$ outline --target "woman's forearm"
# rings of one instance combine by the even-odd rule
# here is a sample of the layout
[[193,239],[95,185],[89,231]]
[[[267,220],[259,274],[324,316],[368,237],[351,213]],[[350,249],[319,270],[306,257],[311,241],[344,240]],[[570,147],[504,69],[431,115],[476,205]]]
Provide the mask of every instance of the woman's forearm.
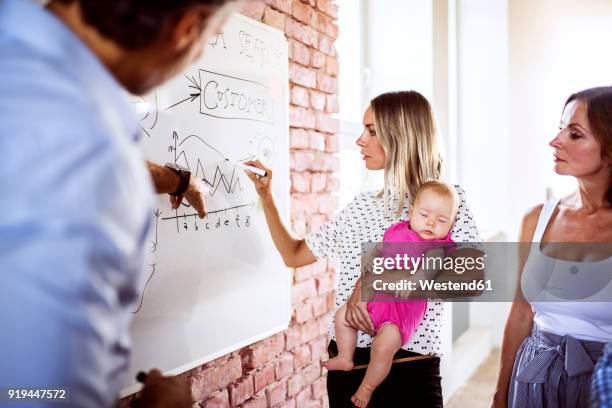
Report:
[[267,197],[269,198],[262,199],[264,211],[269,230],[275,245],[281,255],[286,266],[291,267],[299,267],[314,263],[316,259],[308,247],[303,239],[298,239],[294,238],[282,221],[276,205],[272,196]]
[[524,301],[515,301],[512,306],[505,328],[501,350],[501,361],[495,396],[495,401],[507,401],[508,392],[513,368],[518,350],[524,338],[530,334],[533,324],[533,313],[529,304]]
[[290,267],[298,267],[307,265],[316,261],[316,259],[308,247],[303,239],[295,239],[283,223],[273,198],[271,185],[272,179],[272,169],[266,167],[258,160],[245,161],[244,165],[256,167],[264,171],[262,176],[248,170],[246,173],[253,183],[256,190],[262,202],[268,227],[275,246],[281,255],[286,265]]

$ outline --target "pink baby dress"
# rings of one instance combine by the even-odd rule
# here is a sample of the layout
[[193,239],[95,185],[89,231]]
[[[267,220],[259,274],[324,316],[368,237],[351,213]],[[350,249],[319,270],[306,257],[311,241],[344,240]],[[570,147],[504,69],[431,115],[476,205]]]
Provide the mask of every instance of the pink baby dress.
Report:
[[[368,303],[367,308],[377,332],[383,324],[390,323],[396,325],[399,329],[402,339],[402,344],[406,344],[424,317],[427,306],[427,299],[401,300],[390,294],[383,292],[376,292]],[[436,247],[433,243],[453,243],[449,233],[444,239],[423,240],[415,231],[411,230],[409,221],[403,221],[393,225],[386,230],[383,239],[383,243],[406,243],[418,245],[383,245],[383,257],[393,257],[397,254],[406,254],[411,257],[419,257],[425,252]]]

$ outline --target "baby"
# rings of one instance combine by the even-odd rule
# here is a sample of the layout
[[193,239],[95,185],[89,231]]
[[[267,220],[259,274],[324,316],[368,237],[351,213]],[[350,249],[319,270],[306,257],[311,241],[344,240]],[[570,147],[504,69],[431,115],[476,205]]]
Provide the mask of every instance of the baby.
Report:
[[[423,319],[427,306],[427,299],[400,300],[392,295],[382,292],[377,292],[368,303],[367,308],[373,323],[376,334],[370,354],[370,361],[363,380],[351,400],[356,407],[366,407],[374,390],[381,384],[390,371],[394,354],[407,342]],[[418,191],[409,212],[409,220],[396,223],[387,229],[383,238],[384,243],[452,243],[450,232],[458,209],[456,193],[453,187],[438,181],[430,181],[423,184]],[[351,371],[354,365],[353,359],[357,338],[357,331],[346,322],[346,304],[335,313],[335,327],[338,355],[321,364],[329,370]],[[419,257],[424,249],[422,245],[406,245],[409,256]],[[383,257],[393,257],[398,251],[393,248],[384,248]]]

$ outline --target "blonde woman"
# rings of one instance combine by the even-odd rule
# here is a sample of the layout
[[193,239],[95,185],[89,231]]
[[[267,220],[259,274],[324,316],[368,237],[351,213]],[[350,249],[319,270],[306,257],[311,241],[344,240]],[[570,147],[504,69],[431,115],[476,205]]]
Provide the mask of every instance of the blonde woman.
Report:
[[[384,93],[372,100],[363,117],[363,132],[356,141],[361,151],[367,169],[384,171],[385,184],[381,191],[361,193],[331,220],[305,239],[295,239],[283,224],[271,193],[272,172],[256,161],[248,163],[266,170],[266,178],[249,174],[261,198],[272,239],[288,267],[302,267],[327,256],[341,260],[335,302],[336,310],[346,304],[346,322],[358,330],[357,347],[354,357],[355,368],[350,371],[329,371],[327,378],[327,385],[330,407],[351,407],[351,400],[365,373],[364,365],[368,363],[373,331],[373,325],[367,310],[367,301],[362,301],[360,281],[362,243],[382,242],[385,230],[391,225],[408,218],[409,204],[423,182],[440,178],[441,162],[437,146],[435,125],[430,104],[422,95],[414,91]],[[442,407],[442,394],[439,371],[441,345],[440,332],[444,302],[430,300],[423,320],[411,338],[395,355],[395,359],[417,357],[408,361],[393,364],[390,374],[372,395],[368,407],[386,407],[397,406],[398,398],[404,398],[411,406]],[[465,200],[463,190],[455,185],[459,198],[458,214],[451,235],[454,242],[481,241]],[[330,327],[331,340],[328,350],[331,356],[338,355],[333,322]]]

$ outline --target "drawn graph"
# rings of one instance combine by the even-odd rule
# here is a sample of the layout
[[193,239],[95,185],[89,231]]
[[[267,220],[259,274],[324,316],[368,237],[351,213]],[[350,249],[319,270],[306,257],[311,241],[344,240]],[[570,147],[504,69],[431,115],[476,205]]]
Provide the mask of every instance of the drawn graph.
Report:
[[[209,197],[215,197],[218,193],[231,198],[227,201],[232,202],[231,196],[241,197],[243,189],[241,178],[245,174],[227,161],[231,159],[201,136],[192,134],[182,138],[175,130],[172,135],[172,144],[167,148],[173,157],[174,163],[195,173],[196,177],[202,181],[207,188]],[[195,223],[197,212],[179,214],[179,209],[176,209],[174,216],[162,217],[162,221],[175,220],[177,227],[177,232],[181,231],[180,221],[183,221],[183,229],[187,229],[186,218],[193,218]],[[220,213],[254,206],[254,202],[248,202],[228,206],[220,209],[207,210],[207,217]],[[189,208],[189,204],[183,204],[180,209],[185,212],[185,208]],[[197,224],[193,228],[198,229]]]
[[[175,164],[186,168],[195,173],[196,177],[202,180],[208,188],[210,196],[214,196],[220,187],[227,194],[231,194],[242,191],[241,181],[239,175],[240,171],[233,166],[222,166],[231,159],[209,143],[203,137],[196,135],[189,135],[181,140],[178,134],[175,130],[172,135],[173,143],[168,149],[174,155],[173,160]],[[206,171],[205,166],[207,162],[216,164],[210,176],[211,171]],[[231,167],[231,173],[229,176],[224,172],[222,167]],[[204,159],[197,153],[203,153],[208,159]],[[191,157],[196,156],[193,158],[188,158],[188,152]]]
[[[214,203],[228,204],[220,208],[211,208],[207,202],[207,213],[204,219],[200,220],[197,214],[185,200],[178,209],[172,210],[171,214],[165,214],[159,208],[154,211],[155,218],[152,235],[148,243],[149,253],[156,253],[163,245],[162,239],[174,239],[167,236],[160,236],[160,224],[170,222],[176,224],[176,233],[208,231],[212,231],[230,228],[249,228],[252,224],[251,216],[247,213],[239,213],[254,207],[255,203],[251,200],[235,202],[244,198],[241,178],[245,177],[242,171],[229,163],[230,157],[222,152],[202,136],[191,134],[182,138],[177,131],[172,131],[171,142],[167,149],[171,156],[171,161],[178,165],[188,169],[206,186],[207,197]],[[133,313],[139,313],[144,305],[147,290],[155,275],[160,273],[157,263],[150,263],[144,285],[140,291],[140,295]],[[258,134],[251,142],[262,144]],[[213,199],[220,195],[224,198],[217,200]],[[250,155],[238,161],[250,158]],[[230,217],[228,213],[235,214]]]
[[[242,158],[224,152],[210,141],[220,139],[213,137],[209,138],[196,134],[181,135],[178,130],[172,130],[166,148],[170,162],[190,170],[205,186],[206,199],[206,216],[202,220],[185,199],[178,209],[163,210],[159,208],[154,211],[155,220],[152,235],[148,243],[148,250],[153,254],[170,250],[167,245],[172,242],[171,248],[181,236],[188,241],[193,238],[193,234],[222,233],[230,229],[239,230],[253,227],[252,210],[256,204],[245,192],[245,188],[250,181],[245,179],[244,171],[232,164],[257,157],[268,163],[273,162],[276,149],[274,141],[271,137],[264,136],[259,132],[255,132],[246,140],[242,150]],[[146,305],[147,290],[157,277],[164,275],[164,268],[155,262],[148,264],[149,270],[133,313],[139,313]],[[173,225],[174,234],[169,234],[170,230],[163,227],[169,223]]]

